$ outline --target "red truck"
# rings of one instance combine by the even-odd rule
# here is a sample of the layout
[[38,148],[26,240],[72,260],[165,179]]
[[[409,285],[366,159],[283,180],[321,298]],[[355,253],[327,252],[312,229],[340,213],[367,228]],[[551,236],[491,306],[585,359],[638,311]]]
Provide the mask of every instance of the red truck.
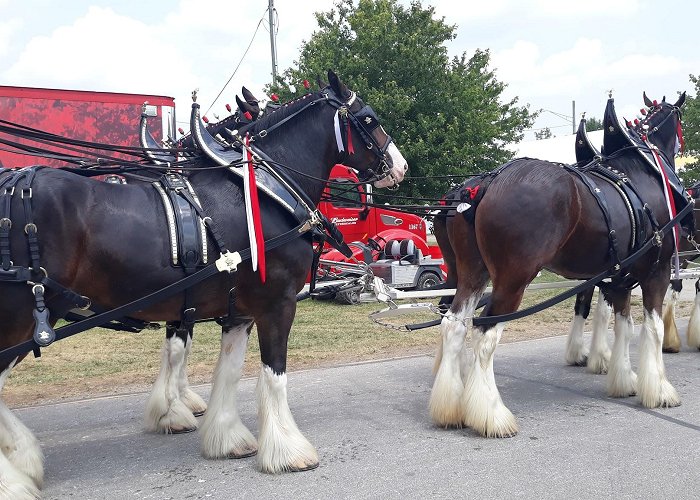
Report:
[[[445,273],[439,247],[428,243],[426,221],[420,217],[387,209],[363,205],[372,196],[368,189],[358,184],[358,178],[352,169],[338,164],[331,172],[332,183],[326,190],[326,195],[340,195],[332,201],[323,201],[318,208],[336,224],[355,253],[354,258],[370,266],[374,275],[383,278],[386,283],[394,287],[420,289],[432,288],[444,281]],[[144,102],[148,102],[149,128],[156,140],[175,135],[175,103],[173,98],[164,96],[4,86],[0,86],[0,119],[74,139],[127,146],[139,146],[139,124]],[[56,159],[42,158],[17,153],[16,148],[0,145],[0,165],[8,168],[40,163],[52,166],[66,166],[65,162]],[[330,250],[323,254],[323,261],[348,262],[337,250]],[[353,302],[356,294],[345,294],[351,297],[347,301]],[[0,134],[0,142],[7,138]]]
[[[435,244],[431,245],[428,240],[426,221],[419,216],[380,207],[370,207],[365,204],[371,200],[371,188],[358,184],[358,179],[353,169],[337,164],[331,172],[331,182],[324,192],[324,199],[330,199],[319,204],[319,208],[340,230],[353,251],[353,259],[346,259],[338,250],[328,250],[322,257],[322,275],[324,267],[333,271],[332,262],[351,262],[355,260],[367,264],[374,275],[380,277],[391,287],[421,290],[432,288],[444,282],[446,275],[446,270],[439,247]],[[356,302],[358,293],[346,294],[340,299],[347,302]],[[341,272],[331,272],[332,277],[341,277],[345,273]]]

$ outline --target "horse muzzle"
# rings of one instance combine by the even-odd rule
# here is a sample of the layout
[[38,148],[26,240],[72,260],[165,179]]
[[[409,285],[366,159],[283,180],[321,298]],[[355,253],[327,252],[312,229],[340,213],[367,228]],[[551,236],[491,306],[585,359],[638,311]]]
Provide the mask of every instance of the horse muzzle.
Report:
[[408,169],[408,165],[405,159],[393,142],[392,142],[386,150],[386,155],[389,161],[385,163],[385,175],[373,183],[376,188],[395,187],[403,180],[405,174]]

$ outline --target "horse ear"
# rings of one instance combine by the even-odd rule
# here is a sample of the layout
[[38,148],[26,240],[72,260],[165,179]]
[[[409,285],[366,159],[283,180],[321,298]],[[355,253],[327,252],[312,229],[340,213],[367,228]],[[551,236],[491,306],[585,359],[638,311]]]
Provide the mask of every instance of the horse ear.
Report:
[[333,71],[329,69],[328,72],[328,78],[331,88],[342,98],[346,98],[350,97],[351,93],[347,87],[338,77]]
[[257,113],[255,109],[251,105],[246,102],[241,100],[237,95],[236,97],[236,101],[241,114],[245,116],[246,113],[251,113],[249,114],[253,117],[249,119],[251,119],[257,116]]
[[243,97],[247,103],[252,105],[259,102],[257,98],[244,86],[243,85],[242,90]]
[[259,101],[247,88],[243,86],[242,89],[242,93],[246,103],[251,107],[250,111],[255,119],[259,115],[260,111]]
[[674,107],[678,107],[679,108],[684,104],[686,97],[686,92],[684,91],[679,97],[678,101],[674,104]]
[[644,102],[647,107],[653,107],[653,103],[647,96],[645,92],[643,92],[643,98]]
[[328,83],[324,82],[321,77],[320,75],[316,75],[316,80],[317,84],[319,87],[319,89],[322,89],[328,86]]
[[664,103],[665,101],[665,95],[664,95],[661,102]]

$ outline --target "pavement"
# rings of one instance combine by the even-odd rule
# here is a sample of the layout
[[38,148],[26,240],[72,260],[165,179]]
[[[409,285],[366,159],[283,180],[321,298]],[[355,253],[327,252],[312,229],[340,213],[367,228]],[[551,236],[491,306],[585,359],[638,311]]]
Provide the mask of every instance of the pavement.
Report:
[[[317,448],[322,465],[314,471],[273,476],[257,472],[254,458],[221,461],[205,460],[199,454],[199,433],[166,436],[146,433],[141,426],[147,394],[135,394],[20,409],[16,413],[38,436],[46,456],[45,499],[215,499],[271,497],[277,499],[533,498],[544,499],[575,498],[696,498],[700,475],[700,352],[684,348],[680,354],[664,355],[669,378],[681,395],[683,404],[677,408],[649,410],[641,407],[635,398],[613,399],[605,396],[606,377],[588,374],[581,368],[566,366],[563,361],[565,337],[556,337],[498,346],[494,369],[502,398],[519,420],[520,434],[509,439],[486,439],[467,429],[439,429],[430,422],[427,407],[431,384],[431,356],[412,357],[289,373],[289,403],[299,427]],[[241,418],[255,434],[254,379],[245,379],[240,386]],[[210,386],[196,388],[207,398]],[[636,367],[636,338],[631,352]],[[680,321],[679,330],[685,332],[685,321]]]

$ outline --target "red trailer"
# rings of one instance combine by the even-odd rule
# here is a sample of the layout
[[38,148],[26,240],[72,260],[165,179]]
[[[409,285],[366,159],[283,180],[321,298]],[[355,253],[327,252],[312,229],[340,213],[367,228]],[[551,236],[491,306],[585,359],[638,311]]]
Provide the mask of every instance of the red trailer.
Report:
[[[125,146],[139,146],[138,131],[143,102],[148,102],[149,114],[153,115],[149,122],[153,135],[159,140],[172,134],[175,129],[175,103],[172,97],[149,95],[22,87],[0,86],[0,119],[74,139]],[[64,161],[21,154],[5,144],[0,144],[0,165],[8,168],[41,163],[52,166],[66,166]]]

